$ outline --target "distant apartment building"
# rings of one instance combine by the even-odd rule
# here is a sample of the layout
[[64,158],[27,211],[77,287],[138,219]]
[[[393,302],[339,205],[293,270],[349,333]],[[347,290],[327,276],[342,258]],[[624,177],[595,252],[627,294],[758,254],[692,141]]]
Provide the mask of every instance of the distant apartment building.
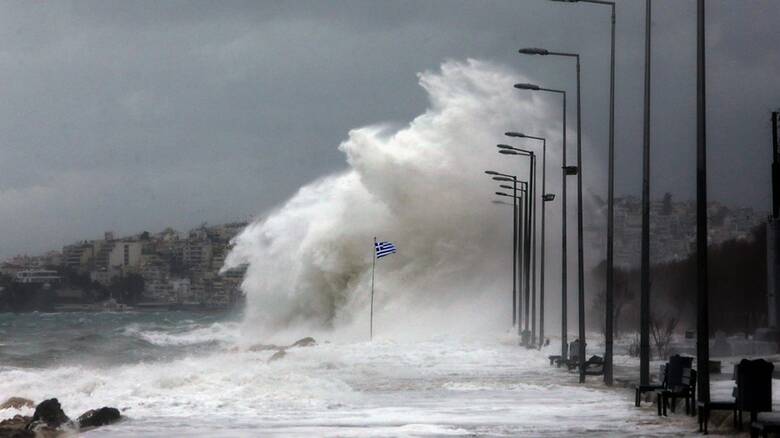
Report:
[[197,296],[192,293],[191,284],[190,280],[187,278],[174,278],[169,280],[171,291],[176,303],[199,303],[201,297]]
[[139,272],[144,280],[145,289],[143,298],[158,302],[175,302],[175,298],[173,294],[173,290],[170,284],[170,268],[167,262],[158,256],[154,255],[145,256]]
[[95,253],[93,245],[88,242],[83,242],[63,247],[63,263],[66,268],[81,272],[88,272]]
[[139,241],[115,241],[113,247],[108,256],[108,264],[110,267],[134,270],[140,267],[143,245],[143,243]]
[[191,235],[184,244],[182,256],[184,266],[194,270],[201,270],[207,268],[211,262],[212,252],[212,243],[198,235]]

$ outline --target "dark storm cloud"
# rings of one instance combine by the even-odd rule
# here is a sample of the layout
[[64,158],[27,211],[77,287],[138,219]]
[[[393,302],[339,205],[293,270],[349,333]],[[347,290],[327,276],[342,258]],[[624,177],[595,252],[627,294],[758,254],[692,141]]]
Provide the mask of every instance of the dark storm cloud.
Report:
[[[563,60],[519,57],[514,50],[525,45],[581,52],[583,57],[583,130],[594,148],[588,159],[603,159],[606,153],[608,8],[529,1],[430,1],[154,2],[0,2],[0,201],[3,236],[0,255],[51,248],[110,229],[125,233],[245,218],[281,202],[303,183],[346,166],[336,147],[350,128],[381,121],[405,122],[425,108],[425,97],[416,82],[416,72],[436,68],[444,58],[480,58],[507,64],[550,86],[572,88],[573,68]],[[768,196],[768,110],[780,106],[776,74],[780,66],[776,48],[780,5],[770,0],[745,2],[709,1],[709,71],[712,198],[765,209]],[[654,1],[653,118],[654,192],[673,191],[679,198],[691,197],[693,188],[695,7],[692,1]],[[641,137],[643,4],[640,0],[618,3],[617,149],[619,193],[637,193]],[[604,193],[603,184],[592,189]]]

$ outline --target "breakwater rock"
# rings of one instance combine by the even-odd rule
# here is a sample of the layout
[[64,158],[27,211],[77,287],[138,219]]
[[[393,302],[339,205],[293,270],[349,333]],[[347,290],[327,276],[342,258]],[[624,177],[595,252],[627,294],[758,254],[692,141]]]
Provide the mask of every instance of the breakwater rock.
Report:
[[19,397],[11,397],[0,405],[0,409],[20,409],[35,406],[35,411],[32,416],[17,415],[9,419],[0,422],[0,438],[27,438],[56,437],[72,435],[81,430],[87,430],[117,422],[123,417],[117,408],[105,407],[88,411],[83,414],[75,421],[71,420],[63,410],[59,402],[56,398],[44,400],[36,406],[33,401]]

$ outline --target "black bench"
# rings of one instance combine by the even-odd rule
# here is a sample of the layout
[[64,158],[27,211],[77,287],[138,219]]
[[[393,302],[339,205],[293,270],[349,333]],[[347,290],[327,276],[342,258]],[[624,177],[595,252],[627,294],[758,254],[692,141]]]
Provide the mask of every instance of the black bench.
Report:
[[764,434],[775,430],[780,423],[774,420],[778,417],[771,414],[772,408],[772,378],[774,367],[772,363],[763,359],[751,360],[743,359],[738,365],[737,390],[737,406],[739,413],[739,423],[742,424],[742,414],[744,410],[750,413],[750,423],[751,435],[755,435],[759,431]]
[[768,437],[769,433],[776,433],[780,432],[780,412],[759,412],[756,417],[756,421],[751,422],[751,437],[756,438],[760,435],[763,437]]
[[687,415],[696,415],[696,370],[689,368],[684,368],[681,380],[679,384],[668,384],[666,389],[657,390],[657,406],[659,415],[667,416],[667,406],[671,400],[671,410],[674,414],[677,399],[682,397],[685,401],[685,409]]
[[595,355],[590,358],[583,364],[584,368],[584,374],[586,375],[593,376],[604,375],[604,359],[599,356]]
[[[682,385],[683,369],[691,369],[694,358],[675,355],[670,357],[668,362],[660,367],[659,374],[660,383],[655,383],[643,385],[635,385],[635,406],[640,407],[642,394],[649,392],[655,392],[668,389],[675,385]],[[659,415],[661,415],[661,409],[659,404]]]
[[736,399],[726,399],[722,400],[710,400],[709,402],[697,401],[698,414],[699,431],[708,434],[708,424],[711,411],[720,410],[732,411],[734,420],[734,426],[738,428],[738,420]]
[[733,391],[733,400],[725,401],[712,401],[708,403],[699,403],[699,407],[704,406],[704,411],[700,410],[699,424],[700,430],[706,434],[709,415],[710,411],[718,409],[729,410],[733,411],[735,427],[741,428],[743,421],[743,412],[749,412],[751,423],[751,435],[755,436],[759,432],[766,434],[771,431],[777,426],[774,415],[768,415],[772,409],[772,375],[774,368],[773,364],[763,359],[751,360],[743,359],[736,367],[736,386]]

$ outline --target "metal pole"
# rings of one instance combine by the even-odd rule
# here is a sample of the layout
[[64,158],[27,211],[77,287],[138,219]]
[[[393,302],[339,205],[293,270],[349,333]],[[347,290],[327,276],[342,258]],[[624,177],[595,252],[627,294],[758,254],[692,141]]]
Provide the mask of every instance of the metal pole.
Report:
[[518,316],[517,315],[518,321],[517,328],[518,336],[522,337],[522,327],[523,303],[522,284],[524,260],[524,255],[521,249],[525,242],[525,225],[524,221],[525,213],[524,194],[521,194],[518,200],[518,260],[518,268],[520,275],[521,286],[518,290],[518,306],[517,310]]
[[578,291],[579,329],[579,377],[580,383],[585,382],[585,368],[584,368],[586,349],[585,322],[585,309],[584,300],[585,296],[584,285],[584,259],[583,254],[584,250],[583,239],[583,214],[582,191],[582,159],[581,136],[581,101],[580,58],[578,54],[576,57],[577,65],[577,130],[578,134],[577,145],[577,210],[578,244],[578,277],[579,287]]
[[616,23],[615,4],[611,3],[611,44],[610,67],[610,94],[609,127],[608,178],[607,246],[606,293],[605,348],[604,381],[610,387],[613,383],[613,376],[614,298],[614,117],[615,73],[615,29]]
[[517,256],[518,236],[517,229],[518,225],[517,208],[517,182],[516,178],[513,178],[513,196],[514,194],[513,203],[513,249],[512,264],[513,262],[512,271],[512,320],[513,328],[517,323],[517,316],[516,312],[517,302],[517,293],[516,289],[517,281]]
[[543,151],[542,174],[542,183],[541,224],[542,243],[540,256],[541,260],[540,285],[539,338],[539,343],[540,347],[544,345],[544,311],[545,289],[545,248],[546,244],[545,225],[545,207],[546,201],[543,199],[546,194],[546,139],[542,139]]
[[561,208],[562,212],[561,221],[562,232],[561,249],[561,307],[561,356],[563,361],[567,361],[568,355],[567,326],[567,231],[567,177],[565,168],[567,165],[566,157],[567,151],[567,143],[566,139],[567,133],[567,122],[566,94],[564,91],[563,96],[563,135],[562,139],[563,143],[562,152],[562,189]]
[[537,279],[536,275],[537,237],[537,217],[536,212],[537,208],[536,185],[537,187],[536,176],[536,158],[535,154],[531,154],[532,172],[533,189],[532,190],[532,252],[532,281],[531,304],[531,332],[530,345],[532,346],[536,344],[536,287]]
[[371,292],[370,315],[370,341],[373,337],[373,314],[374,292],[374,278],[376,259],[376,237],[374,237],[373,259],[372,270]]
[[526,275],[525,280],[525,335],[527,339],[530,332],[531,315],[530,317],[531,303],[531,264],[532,224],[532,207],[533,179],[532,165],[529,165],[529,181],[526,187],[526,242],[525,249],[526,253],[525,264],[525,271]]
[[774,111],[771,116],[773,152],[772,175],[772,214],[771,216],[774,221],[780,218],[780,143],[778,140],[778,121],[780,114],[778,111]]
[[649,365],[650,355],[649,334],[650,312],[650,271],[649,250],[650,180],[650,114],[651,46],[651,0],[646,0],[645,59],[644,110],[643,155],[642,215],[641,246],[641,288],[640,311],[640,385],[649,385]]
[[709,363],[708,267],[707,246],[707,188],[706,137],[706,95],[705,4],[704,0],[697,0],[697,308],[697,356],[699,383],[699,400],[705,403],[710,402]]

